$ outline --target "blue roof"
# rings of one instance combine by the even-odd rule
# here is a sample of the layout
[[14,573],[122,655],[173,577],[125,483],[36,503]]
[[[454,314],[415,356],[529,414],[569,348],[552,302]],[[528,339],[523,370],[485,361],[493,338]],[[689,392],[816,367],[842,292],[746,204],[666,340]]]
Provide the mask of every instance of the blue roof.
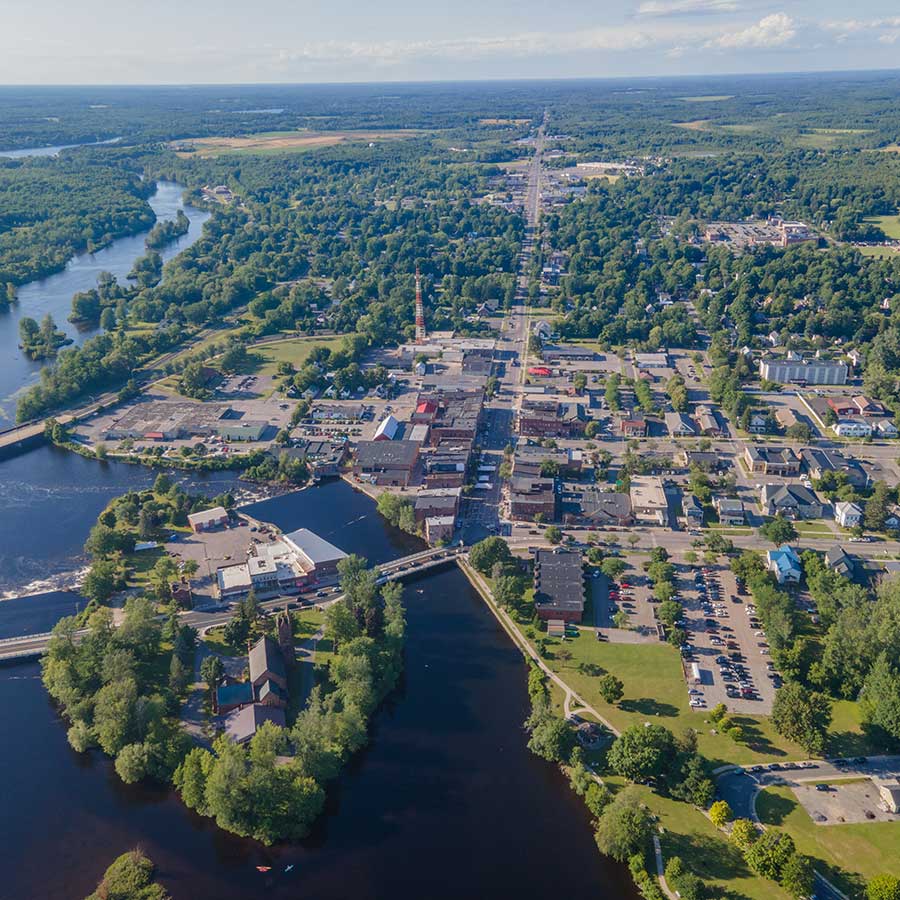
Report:
[[801,565],[801,561],[795,550],[788,545],[784,545],[775,550],[768,551],[768,557],[780,571],[789,571],[792,569],[800,569]]
[[254,701],[253,686],[248,682],[239,682],[235,683],[222,685],[217,688],[216,697],[218,706],[226,706],[245,703],[250,703]]

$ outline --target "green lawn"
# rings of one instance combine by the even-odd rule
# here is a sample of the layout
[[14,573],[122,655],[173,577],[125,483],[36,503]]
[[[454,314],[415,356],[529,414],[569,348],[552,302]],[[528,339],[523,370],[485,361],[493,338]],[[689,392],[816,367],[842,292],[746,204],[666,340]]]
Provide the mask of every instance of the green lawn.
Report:
[[[656,795],[647,788],[640,788],[645,802],[658,816],[663,830],[660,839],[664,862],[674,856],[680,856],[687,867],[713,888],[719,888],[723,897],[727,896],[731,900],[787,900],[788,895],[774,883],[753,874],[746,864],[740,851],[697,809],[684,803]],[[713,890],[711,895],[720,896]]]
[[818,522],[794,522],[793,524],[796,531],[801,535],[818,535],[833,536],[834,532],[826,523]]
[[124,561],[126,566],[128,585],[145,587],[148,583],[148,576],[150,571],[159,559],[166,555],[165,550],[161,547],[125,554]]
[[896,239],[900,239],[900,216],[894,215],[886,216],[867,217],[864,221],[878,225],[889,238]]
[[322,346],[326,347],[330,350],[339,350],[343,345],[343,336],[334,338],[309,337],[288,339],[256,347],[250,348],[253,356],[258,358],[259,362],[252,368],[253,374],[268,376],[276,375],[277,365],[282,362],[290,362],[296,369],[300,369],[305,363],[314,348]]
[[799,851],[818,861],[817,867],[825,871],[839,887],[852,896],[857,895],[863,879],[867,880],[879,873],[886,872],[900,876],[900,830],[897,823],[885,822],[839,825],[818,825],[813,822],[789,787],[773,787],[762,791],[757,798],[757,812],[762,822],[782,828],[791,835]]
[[[597,641],[591,632],[584,632],[579,637],[565,640],[564,648],[573,655],[571,660],[564,660],[557,657],[562,645],[552,644],[547,664],[619,730],[654,719],[677,733],[689,727],[698,731],[698,749],[716,765],[731,763],[743,764],[772,760],[788,755],[794,758],[804,758],[804,751],[776,734],[768,717],[734,716],[735,722],[743,726],[748,735],[748,744],[739,744],[723,734],[712,734],[713,726],[707,721],[708,713],[691,710],[678,652],[675,648],[662,644],[620,644]],[[624,697],[616,707],[604,702],[597,689],[598,677],[580,672],[579,663],[593,664],[621,678],[624,683]]]

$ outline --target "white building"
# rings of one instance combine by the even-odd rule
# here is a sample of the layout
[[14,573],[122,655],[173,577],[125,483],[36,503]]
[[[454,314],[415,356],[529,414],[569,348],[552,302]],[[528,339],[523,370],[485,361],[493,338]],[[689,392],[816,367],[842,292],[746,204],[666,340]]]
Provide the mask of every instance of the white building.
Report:
[[865,421],[861,419],[841,419],[831,427],[836,436],[854,438],[862,438],[871,436],[872,432],[872,427]]
[[844,501],[834,504],[834,520],[841,526],[847,528],[853,528],[862,524],[863,516],[863,511],[857,504]]
[[630,494],[633,515],[636,521],[648,524],[662,526],[667,525],[668,513],[668,503],[660,477],[651,476],[649,477],[633,477],[631,481]]

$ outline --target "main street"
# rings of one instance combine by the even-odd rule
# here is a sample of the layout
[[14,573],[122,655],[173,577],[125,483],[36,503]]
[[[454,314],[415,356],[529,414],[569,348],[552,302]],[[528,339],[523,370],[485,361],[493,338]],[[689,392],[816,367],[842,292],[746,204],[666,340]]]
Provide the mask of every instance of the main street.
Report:
[[528,298],[534,249],[537,241],[541,209],[542,156],[544,151],[547,116],[545,111],[544,119],[534,137],[534,152],[528,167],[528,177],[524,200],[525,232],[518,260],[516,292],[510,309],[501,321],[501,334],[497,344],[497,356],[502,365],[495,397],[486,404],[483,428],[478,441],[484,452],[482,464],[494,467],[490,489],[475,492],[465,500],[463,507],[462,535],[466,544],[470,544],[490,534],[501,532],[502,480],[499,473],[505,447],[513,442],[515,419],[521,405],[526,367],[528,335]]

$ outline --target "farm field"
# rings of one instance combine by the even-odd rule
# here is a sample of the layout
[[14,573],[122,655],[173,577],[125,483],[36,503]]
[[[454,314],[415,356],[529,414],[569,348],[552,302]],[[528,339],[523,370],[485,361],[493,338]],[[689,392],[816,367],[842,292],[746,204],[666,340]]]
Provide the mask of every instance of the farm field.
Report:
[[328,132],[298,131],[270,132],[244,136],[199,138],[179,141],[175,145],[179,156],[186,157],[192,156],[209,157],[238,153],[266,154],[292,152],[303,152],[349,142],[394,140],[412,137],[422,132],[410,130],[389,131],[332,131]]

